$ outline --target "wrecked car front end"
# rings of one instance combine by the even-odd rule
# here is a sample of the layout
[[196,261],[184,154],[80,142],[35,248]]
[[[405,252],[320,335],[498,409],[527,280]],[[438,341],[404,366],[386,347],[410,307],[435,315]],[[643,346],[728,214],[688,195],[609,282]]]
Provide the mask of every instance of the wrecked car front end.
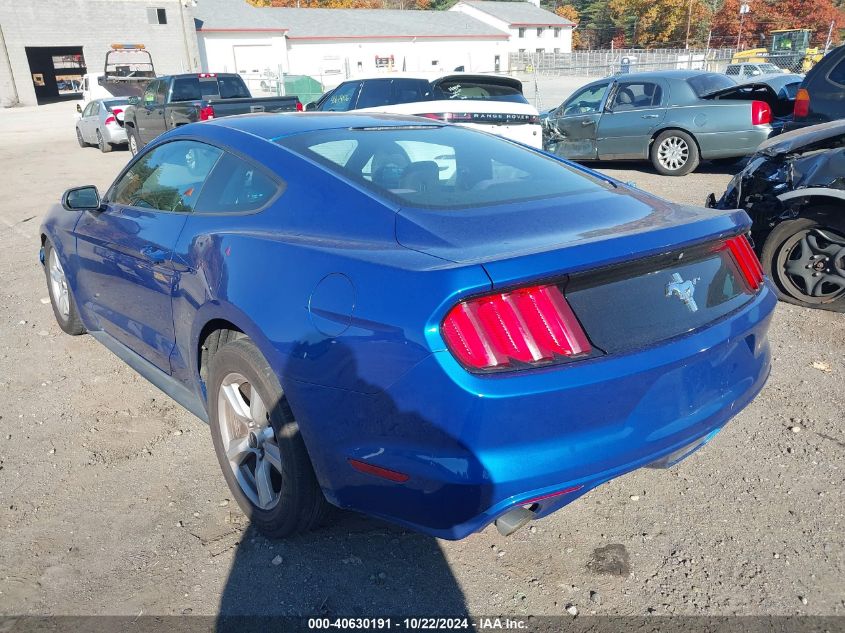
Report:
[[743,208],[752,219],[751,238],[766,270],[779,288],[782,299],[800,304],[841,310],[845,301],[845,122],[838,121],[791,132],[765,142],[749,160],[745,168],[732,179],[723,195],[718,199],[711,193],[706,203],[707,207],[722,209]]

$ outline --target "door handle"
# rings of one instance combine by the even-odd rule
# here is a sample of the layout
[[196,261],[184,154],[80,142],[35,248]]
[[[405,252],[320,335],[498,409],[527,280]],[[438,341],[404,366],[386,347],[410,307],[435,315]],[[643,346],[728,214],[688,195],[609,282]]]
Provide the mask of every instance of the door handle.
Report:
[[642,115],[642,118],[645,119],[654,119],[659,118],[659,115],[655,114],[649,114],[645,115]]
[[581,122],[581,126],[585,127],[590,125],[594,125],[595,122],[591,120],[586,120]]

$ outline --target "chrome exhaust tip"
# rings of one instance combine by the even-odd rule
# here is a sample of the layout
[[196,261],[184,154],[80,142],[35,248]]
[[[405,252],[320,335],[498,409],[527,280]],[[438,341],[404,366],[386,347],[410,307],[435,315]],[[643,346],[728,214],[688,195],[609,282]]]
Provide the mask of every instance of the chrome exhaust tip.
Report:
[[495,520],[495,525],[497,529],[502,536],[509,536],[517,531],[524,526],[533,518],[534,514],[532,511],[520,506],[512,509]]

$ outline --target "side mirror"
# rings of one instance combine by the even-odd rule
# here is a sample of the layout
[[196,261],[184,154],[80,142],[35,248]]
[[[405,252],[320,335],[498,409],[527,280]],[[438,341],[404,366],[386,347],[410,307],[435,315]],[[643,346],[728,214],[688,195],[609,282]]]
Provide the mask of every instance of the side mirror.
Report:
[[68,210],[98,210],[101,206],[100,195],[95,185],[88,185],[69,189],[65,191],[62,197],[62,206]]
[[316,110],[317,106],[316,102],[310,102],[305,105],[305,111],[311,111]]
[[80,115],[83,111],[83,110],[80,104],[77,103],[76,106],[76,110]]

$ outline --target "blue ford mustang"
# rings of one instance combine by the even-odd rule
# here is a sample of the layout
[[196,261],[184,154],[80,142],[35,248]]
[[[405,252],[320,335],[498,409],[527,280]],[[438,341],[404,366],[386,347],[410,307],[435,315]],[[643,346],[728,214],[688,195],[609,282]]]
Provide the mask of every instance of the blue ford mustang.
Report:
[[556,510],[605,481],[642,466],[669,466],[701,446],[758,393],[769,374],[770,356],[766,334],[775,299],[745,236],[751,222],[744,212],[681,207],[541,152],[483,133],[414,117],[317,114],[241,116],[184,126],[162,136],[130,162],[103,197],[91,186],[68,190],[42,223],[42,258],[55,317],[67,334],[88,333],[209,425],[220,466],[243,511],[268,535],[280,537],[315,526],[331,504],[375,515],[442,538],[459,539],[494,522],[504,534]]

